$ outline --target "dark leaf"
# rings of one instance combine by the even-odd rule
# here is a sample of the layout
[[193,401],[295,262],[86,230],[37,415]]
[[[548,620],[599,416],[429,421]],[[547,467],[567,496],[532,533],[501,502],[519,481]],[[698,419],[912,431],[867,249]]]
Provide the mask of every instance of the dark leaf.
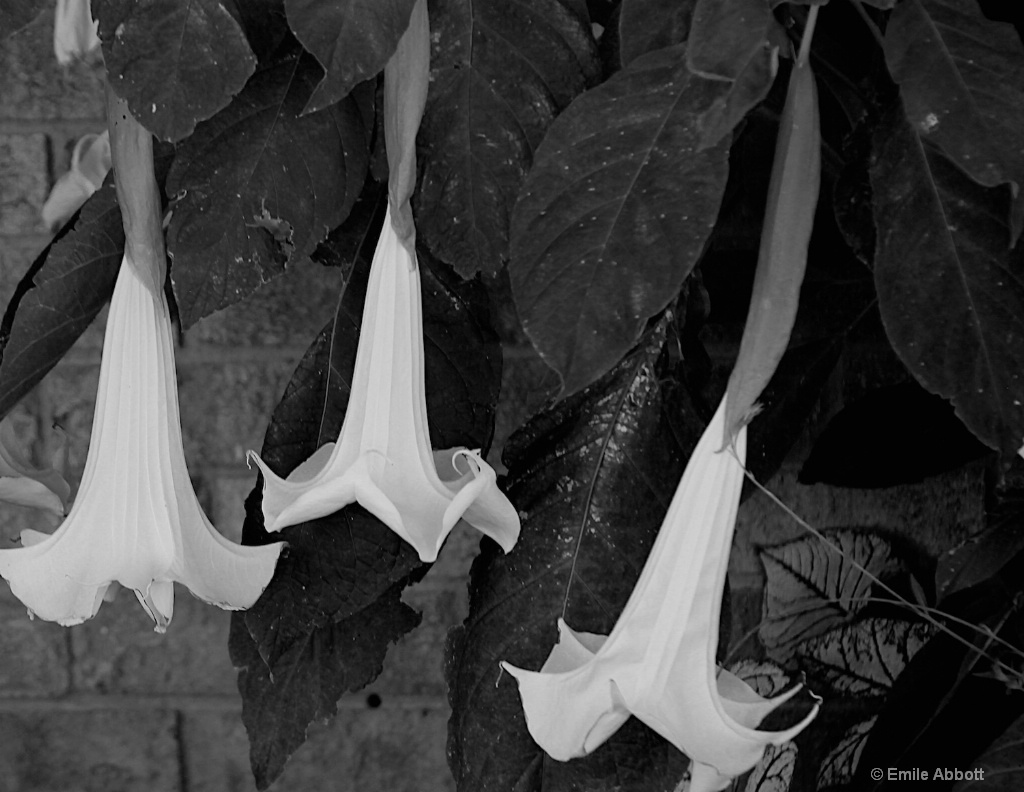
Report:
[[644,55],[598,87],[581,96],[549,129],[513,214],[510,273],[517,307],[525,331],[546,362],[561,375],[565,396],[577,392],[609,370],[637,340],[647,320],[673,300],[701,252],[716,218],[728,172],[728,140],[699,153],[700,115],[728,92],[731,82],[694,77],[685,67],[685,46],[675,46]]
[[923,646],[934,631],[930,625],[894,619],[871,617],[838,627],[825,634],[802,643],[798,650],[801,667],[815,678],[823,680],[834,692],[847,697],[884,696],[915,653]]
[[128,0],[93,0],[92,10],[99,22],[104,58],[110,84],[119,97],[124,98],[139,122],[161,139],[177,141],[190,135],[198,122],[209,118],[227,105],[242,88],[254,70],[256,62],[240,25],[220,0],[155,0],[145,3]]
[[449,762],[459,790],[520,790],[611,789],[618,778],[628,790],[672,790],[687,765],[680,753],[633,720],[590,756],[563,764],[549,760],[528,734],[515,681],[499,672],[500,659],[528,669],[539,669],[556,640],[556,619],[562,615],[574,629],[608,634],[623,608],[649,552],[683,469],[703,427],[685,391],[675,383],[662,350],[667,324],[663,319],[643,339],[640,346],[595,385],[540,414],[515,434],[506,447],[505,461],[509,468],[509,496],[523,518],[523,530],[516,550],[505,557],[492,542],[486,542],[470,573],[470,613],[464,625],[451,633],[446,649],[446,674],[453,713],[449,725]]
[[341,268],[342,280],[347,280],[351,270],[360,255],[366,255],[371,260],[376,240],[380,232],[383,216],[380,207],[387,194],[387,184],[369,180],[343,223],[331,231],[325,240],[319,244],[311,255],[311,259],[325,266]]
[[202,317],[245,298],[264,283],[282,273],[286,264],[309,255],[325,235],[344,220],[364,185],[367,163],[365,128],[356,102],[350,97],[324,111],[298,117],[321,71],[310,57],[292,54],[260,68],[230,106],[202,124],[179,148],[168,182],[168,192],[177,197],[168,233],[168,248],[172,261],[171,275],[183,327],[188,327]]
[[825,483],[835,486],[864,488],[896,486],[916,482],[960,467],[989,453],[956,417],[949,402],[928,393],[915,383],[911,382],[876,389],[849,405],[832,418],[816,442],[799,475],[799,481],[804,484]]
[[620,8],[618,28],[621,66],[625,66],[636,58],[649,52],[685,42],[690,34],[691,18],[698,0],[624,0]]
[[323,109],[347,96],[356,84],[373,77],[384,68],[406,29],[415,0],[337,0],[333,2],[318,0],[285,0],[288,25],[308,52],[312,53],[323,67],[325,74],[310,97],[304,112],[313,112]]
[[883,577],[898,568],[889,544],[884,538],[868,533],[843,530],[826,534],[842,551],[842,556],[813,536],[760,550],[766,574],[763,620],[758,633],[769,658],[784,664],[812,638],[822,636],[836,628],[852,623],[864,607],[874,582],[859,570],[863,567],[875,577]]
[[274,52],[289,33],[283,0],[230,0],[233,4],[233,13],[240,21],[253,52],[259,61],[263,61]]
[[686,53],[687,67],[696,74],[711,78],[719,78],[733,81],[737,79],[757,51],[765,47],[767,33],[774,19],[763,0],[697,0],[691,25],[691,32]]
[[[916,133],[940,147],[946,155],[978,182],[988,187],[1011,181],[1016,192],[1024,183],[1024,148],[1020,144],[1020,131],[1024,126],[1024,55],[1019,38],[1011,26],[986,20],[977,5],[956,0],[906,0],[897,5],[886,27],[885,52],[891,75],[900,85],[907,118]],[[1024,225],[1024,196],[1018,195],[1013,207],[1012,238],[1001,240],[1005,246],[1016,242]]]
[[229,652],[239,674],[238,685],[243,701],[243,719],[250,741],[250,758],[257,788],[264,791],[280,775],[289,756],[305,741],[308,724],[333,718],[337,712],[337,701],[344,692],[361,689],[379,675],[387,646],[418,625],[421,616],[400,601],[402,585],[395,585],[349,618],[314,629],[290,647],[287,654],[277,664],[273,676],[261,657],[241,615],[233,614],[229,639]]
[[725,96],[717,98],[698,120],[701,130],[699,149],[703,150],[714,146],[722,139],[731,133],[744,118],[749,110],[764,99],[773,83],[778,59],[768,45],[755,49]]
[[0,0],[0,40],[17,32],[31,23],[47,8],[53,5],[49,0]]
[[595,46],[588,21],[579,15],[576,3],[553,0],[472,3],[467,0],[437,0],[429,5],[433,37],[430,93],[418,139],[421,170],[415,209],[421,233],[433,254],[452,264],[460,275],[468,278],[478,271],[495,274],[508,258],[510,214],[534,154],[553,118],[600,75]]
[[852,134],[847,137],[843,152],[844,164],[834,184],[832,198],[836,223],[846,243],[857,258],[868,267],[872,267],[876,243],[876,233],[872,212],[873,199],[868,169],[869,165],[871,126],[866,123],[860,123]]
[[909,371],[928,390],[952,401],[958,416],[982,442],[1007,454],[1016,453],[1024,436],[1024,246],[1006,249],[1008,188],[982,188],[929,145],[924,145],[905,117],[899,101],[883,117],[874,135],[875,162],[870,170],[878,242],[875,257],[875,277],[881,313],[889,340]]
[[121,262],[124,243],[122,221],[112,180],[108,180],[83,206],[49,246],[40,254],[16,288],[0,325],[0,416],[4,415],[43,378],[70,348],[110,298]]
[[[345,690],[356,690],[376,677],[388,644],[416,626],[419,617],[400,601],[401,590],[427,571],[414,549],[361,507],[353,505],[324,518],[284,529],[281,536],[289,544],[266,591],[250,610],[233,618],[232,652],[237,666],[249,668],[238,679],[243,698],[243,716],[250,736],[254,774],[268,784],[281,773],[285,759],[303,742],[309,722],[334,715],[336,698]],[[444,268],[421,253],[427,399],[431,438],[436,448],[465,445],[486,450],[491,436],[501,374],[500,346],[488,325],[486,297],[479,282],[459,283]],[[347,406],[371,255],[365,246],[344,288],[336,320],[327,326],[303,357],[271,419],[261,456],[279,475],[285,475],[323,444],[337,439]],[[262,528],[261,481],[247,502],[244,542],[261,543],[273,539]],[[379,211],[365,238],[372,241],[382,219]]]
[[1005,732],[990,745],[978,759],[974,761],[970,769],[975,771],[972,778],[963,780],[953,786],[953,792],[1017,792],[1024,787],[1024,716],[1013,722]]

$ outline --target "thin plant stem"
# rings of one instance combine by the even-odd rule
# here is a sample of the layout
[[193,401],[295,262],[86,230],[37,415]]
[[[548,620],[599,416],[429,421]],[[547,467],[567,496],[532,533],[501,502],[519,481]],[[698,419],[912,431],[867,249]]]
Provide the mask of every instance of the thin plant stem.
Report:
[[808,57],[819,10],[819,6],[813,5],[809,10],[807,19],[802,36],[800,48],[797,58],[797,66],[805,66]]

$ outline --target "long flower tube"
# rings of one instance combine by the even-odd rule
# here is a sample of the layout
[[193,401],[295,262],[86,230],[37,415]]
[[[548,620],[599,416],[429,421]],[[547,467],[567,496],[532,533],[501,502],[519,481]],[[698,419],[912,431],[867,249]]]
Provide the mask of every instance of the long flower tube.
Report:
[[186,585],[195,596],[224,608],[241,609],[252,605],[269,582],[283,544],[243,548],[216,532],[198,504],[185,464],[180,426],[171,321],[163,287],[165,262],[150,135],[133,120],[122,102],[113,99],[108,107],[119,197],[126,228],[126,249],[112,299],[106,327],[91,440],[80,488],[69,515],[52,535],[24,530],[21,548],[0,551],[0,573],[10,584],[13,592],[37,617],[70,626],[95,616],[112,581],[132,589],[160,632],[165,630],[173,614],[173,581]]
[[518,682],[529,731],[538,745],[556,760],[566,761],[594,751],[633,714],[691,758],[691,792],[707,792],[726,788],[733,778],[754,767],[768,744],[780,744],[795,737],[817,714],[817,704],[797,725],[783,731],[756,730],[763,717],[798,692],[799,686],[775,698],[765,699],[732,673],[717,669],[718,620],[741,489],[746,448],[746,426],[740,428],[733,449],[717,451],[724,429],[725,403],[724,399],[691,457],[644,569],[610,636],[572,631],[562,619],[558,623],[560,638],[539,672],[524,670],[505,662],[501,664]]
[[420,277],[415,251],[415,234],[409,202],[415,175],[415,137],[426,95],[429,66],[429,30],[425,0],[418,0],[412,12],[409,26],[385,72],[385,131],[390,169],[389,202],[383,227],[372,261],[347,412],[337,442],[324,445],[284,479],[273,473],[254,452],[249,452],[264,474],[263,510],[266,530],[272,531],[330,514],[348,504],[358,502],[414,547],[423,561],[434,561],[445,538],[461,518],[496,541],[506,552],[514,546],[520,531],[519,515],[496,485],[496,474],[477,452],[463,448],[431,451],[425,397],[424,353]]

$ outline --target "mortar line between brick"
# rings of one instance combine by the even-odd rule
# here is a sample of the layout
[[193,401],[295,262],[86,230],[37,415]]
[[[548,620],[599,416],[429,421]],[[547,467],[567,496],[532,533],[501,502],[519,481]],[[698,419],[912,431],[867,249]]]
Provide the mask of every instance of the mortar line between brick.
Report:
[[[237,696],[171,694],[167,695],[71,693],[57,698],[37,697],[0,697],[0,713],[35,712],[69,712],[107,710],[165,710],[181,712],[185,714],[201,712],[234,713],[241,711],[241,701]],[[419,709],[448,709],[448,704],[445,696],[413,695],[396,695],[384,695],[380,709],[414,710]],[[358,693],[344,696],[338,703],[339,711],[354,711],[366,709],[365,695]]]

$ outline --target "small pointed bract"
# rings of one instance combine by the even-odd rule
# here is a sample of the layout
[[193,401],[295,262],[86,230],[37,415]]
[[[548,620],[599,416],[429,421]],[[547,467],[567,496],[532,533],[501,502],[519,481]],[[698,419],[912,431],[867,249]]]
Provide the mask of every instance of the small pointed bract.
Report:
[[41,215],[44,223],[50,231],[57,231],[102,184],[111,166],[111,157],[108,131],[104,131],[101,135],[89,134],[79,139],[74,148],[70,169],[58,178],[42,208]]
[[69,485],[54,467],[36,468],[27,459],[20,449],[11,418],[7,416],[0,423],[0,501],[41,509],[63,519],[70,493]]
[[575,632],[559,619],[559,639],[539,673],[501,663],[517,680],[529,730],[535,741],[554,759],[565,761],[594,751],[633,714],[691,758],[691,792],[719,791],[758,762],[768,744],[780,744],[793,738],[816,716],[817,706],[794,727],[778,732],[759,731],[755,728],[771,710],[795,695],[799,687],[767,700],[730,672],[717,669],[715,660],[721,603],[744,472],[747,427],[740,427],[733,448],[717,451],[724,429],[724,399],[693,453],[635,589],[609,636]]
[[459,448],[432,452],[427,422],[420,276],[415,251],[415,232],[409,200],[415,181],[415,139],[425,101],[429,70],[429,29],[425,0],[418,0],[411,14],[409,26],[385,71],[385,129],[389,166],[389,200],[386,216],[371,266],[347,411],[338,441],[324,445],[283,479],[272,472],[254,452],[249,452],[264,474],[263,512],[268,532],[330,514],[356,501],[414,547],[424,562],[434,561],[443,542],[460,518],[495,540],[507,552],[515,545],[521,527],[518,514],[497,486],[495,472],[476,451]]
[[216,532],[199,505],[186,468],[180,426],[171,319],[163,288],[166,264],[161,227],[160,202],[153,169],[151,136],[108,89],[108,108],[119,202],[126,233],[126,249],[111,301],[105,333],[92,433],[82,481],[70,513],[53,535],[23,530],[21,548],[0,550],[0,573],[32,614],[67,626],[94,617],[114,580],[132,589],[161,633],[173,617],[173,582],[185,584],[195,596],[224,608],[243,609],[252,605],[269,583],[283,545],[239,546]]

